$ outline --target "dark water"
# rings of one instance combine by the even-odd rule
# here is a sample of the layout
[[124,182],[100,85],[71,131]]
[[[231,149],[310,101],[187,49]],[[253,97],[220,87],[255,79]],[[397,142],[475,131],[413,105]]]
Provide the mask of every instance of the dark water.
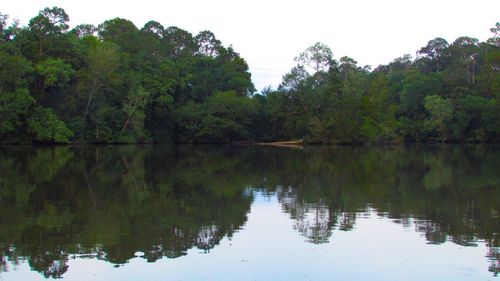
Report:
[[61,278],[69,280],[498,280],[500,254],[499,247],[500,213],[500,147],[479,145],[461,146],[353,147],[313,147],[304,149],[248,147],[229,147],[101,146],[44,148],[22,147],[0,147],[0,280],[36,280],[48,278]]

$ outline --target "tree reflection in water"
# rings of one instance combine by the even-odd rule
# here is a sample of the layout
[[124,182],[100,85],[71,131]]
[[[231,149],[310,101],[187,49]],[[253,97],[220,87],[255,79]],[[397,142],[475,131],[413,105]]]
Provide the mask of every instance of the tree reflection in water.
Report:
[[[45,148],[26,148],[16,147],[2,148],[0,160],[0,176],[3,185],[0,191],[0,220],[2,224],[0,235],[2,270],[9,270],[8,259],[13,265],[26,258],[32,269],[42,273],[47,277],[60,277],[67,269],[68,255],[90,255],[117,264],[127,263],[139,251],[144,253],[143,258],[153,262],[163,257],[175,258],[186,254],[187,250],[195,247],[209,252],[223,237],[230,236],[244,224],[253,198],[243,194],[245,185],[233,181],[228,185],[210,178],[215,173],[224,172],[223,166],[204,169],[207,163],[199,162],[196,155],[184,155],[175,165],[170,162],[179,151],[168,150],[157,153],[153,147],[138,148],[131,147],[96,147],[74,148],[65,147]],[[179,174],[179,166],[185,172]]]
[[150,263],[164,257],[173,258],[185,255],[189,249],[196,248],[208,252],[219,244],[224,237],[230,237],[245,224],[252,201],[251,189],[276,195],[283,211],[293,220],[294,229],[312,243],[334,242],[335,231],[355,230],[357,218],[371,211],[424,234],[428,243],[439,244],[449,241],[465,246],[472,246],[483,239],[488,246],[487,256],[491,263],[489,270],[495,274],[499,272],[499,234],[500,178],[500,149],[494,146],[435,146],[401,147],[314,147],[301,150],[278,148],[222,147],[105,146],[35,148],[31,147],[0,147],[0,271],[11,271],[21,260],[27,260],[31,268],[48,277],[61,277],[68,269],[67,260],[73,255],[94,257],[116,264],[127,263],[138,251]]
[[283,211],[290,214],[291,218],[295,221],[294,228],[296,230],[308,239],[307,241],[316,244],[326,243],[330,241],[328,239],[331,235],[332,227],[335,225],[336,215],[330,213],[329,207],[321,202],[309,203],[297,201],[297,198],[293,188],[284,189],[282,188],[278,188],[276,193],[279,201],[282,205]]

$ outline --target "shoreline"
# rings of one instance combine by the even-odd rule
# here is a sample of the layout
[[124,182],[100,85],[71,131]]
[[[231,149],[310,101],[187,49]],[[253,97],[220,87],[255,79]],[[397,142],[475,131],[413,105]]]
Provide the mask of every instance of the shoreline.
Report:
[[393,146],[416,145],[468,145],[491,144],[500,144],[500,142],[389,142],[363,143],[359,142],[355,143],[338,143],[330,142],[326,143],[318,142],[308,142],[301,140],[291,140],[289,141],[274,141],[266,142],[242,141],[223,143],[212,142],[196,143],[155,142],[144,142],[116,143],[112,142],[106,143],[79,142],[59,143],[34,143],[27,142],[19,143],[0,143],[0,147],[15,146],[49,147],[54,146],[126,146],[130,145],[145,146],[166,145],[179,146],[263,146],[286,147],[301,148],[309,146],[311,147],[320,146]]

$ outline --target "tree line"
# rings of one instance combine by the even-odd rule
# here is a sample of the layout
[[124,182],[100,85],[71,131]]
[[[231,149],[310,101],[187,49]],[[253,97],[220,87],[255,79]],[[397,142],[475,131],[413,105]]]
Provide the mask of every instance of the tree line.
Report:
[[230,46],[226,47],[208,30],[194,35],[175,26],[166,27],[152,20],[139,29],[129,20],[118,18],[108,20],[97,26],[81,24],[69,29],[69,17],[63,9],[54,7],[42,10],[23,27],[0,12],[0,143],[140,143],[163,142],[190,143],[227,143],[239,141],[265,141],[296,139],[319,143],[454,142],[487,142],[500,140],[500,24],[496,24],[491,38],[484,42],[468,37],[460,37],[451,44],[441,38],[433,39],[418,51],[415,59],[407,55],[373,69],[359,66],[354,59],[347,57],[336,60],[328,46],[317,42],[295,58],[297,65],[288,72],[277,89],[268,88],[256,93],[246,61]]
[[294,59],[298,64],[287,73],[278,89],[269,93],[263,100],[268,109],[266,113],[271,123],[272,136],[280,138],[297,138],[301,136],[312,142],[331,143],[404,142],[481,142],[498,141],[500,136],[500,23],[490,30],[495,34],[486,42],[480,42],[476,38],[460,37],[450,44],[444,39],[436,37],[418,51],[415,59],[408,55],[397,58],[387,65],[380,65],[372,71],[369,66],[360,67],[354,59],[345,57],[335,60],[328,46],[317,42]]

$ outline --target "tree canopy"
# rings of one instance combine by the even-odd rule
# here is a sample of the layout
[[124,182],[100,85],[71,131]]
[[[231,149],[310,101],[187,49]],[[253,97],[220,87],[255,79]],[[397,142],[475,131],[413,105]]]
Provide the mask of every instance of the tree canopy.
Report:
[[24,28],[0,12],[0,143],[129,143],[162,142],[193,143],[223,143],[239,141],[264,141],[294,139],[320,143],[415,142],[488,142],[500,140],[500,52],[498,23],[491,29],[492,37],[485,42],[466,36],[460,37],[450,44],[443,38],[434,38],[418,50],[416,58],[405,55],[373,70],[368,66],[359,66],[355,59],[345,56],[337,60],[327,45],[317,42],[295,57],[296,65],[284,76],[278,89],[267,88],[256,94],[247,62],[230,46],[226,46],[208,29],[195,35],[176,26],[166,27],[152,19],[139,29],[130,20],[119,18],[110,19],[96,26],[82,23],[70,29],[69,17],[61,7],[43,9]]
[[[187,116],[193,104],[206,110],[203,118],[215,111],[219,100],[236,106],[228,110],[230,115],[253,114],[249,95],[255,91],[251,81],[247,63],[232,47],[226,47],[209,31],[203,31],[196,35],[177,27],[164,27],[156,21],[150,21],[139,29],[129,20],[120,18],[110,19],[97,26],[82,23],[69,30],[69,17],[61,7],[43,9],[24,28],[14,24],[9,26],[8,16],[1,13],[0,70],[0,111],[5,117],[0,120],[0,142],[7,143],[29,142],[56,143],[76,142],[81,143],[121,143],[186,141],[191,142],[202,140],[221,142],[247,136],[244,118],[226,119],[223,112],[218,118],[216,127],[208,120],[199,120],[207,125],[192,135],[190,128],[180,128],[180,124],[197,116]],[[242,109],[241,113],[229,112],[234,109]]]

